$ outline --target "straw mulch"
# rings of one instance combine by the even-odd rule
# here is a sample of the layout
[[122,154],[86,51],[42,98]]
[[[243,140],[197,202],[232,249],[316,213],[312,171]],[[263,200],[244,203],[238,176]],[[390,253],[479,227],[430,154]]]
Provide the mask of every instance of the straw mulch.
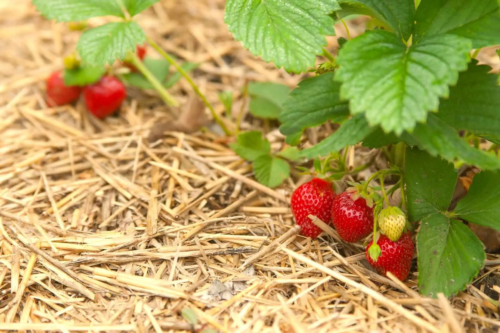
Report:
[[[16,1],[15,5],[0,3],[0,132],[0,331],[39,332],[45,331],[136,332],[188,331],[193,329],[179,313],[184,309],[190,308],[197,314],[199,323],[195,331],[207,326],[223,332],[422,332],[497,331],[500,324],[497,306],[490,298],[498,299],[498,256],[489,255],[487,265],[473,285],[452,300],[422,298],[417,292],[415,272],[405,283],[375,274],[365,262],[362,245],[344,245],[329,228],[317,241],[297,236],[288,202],[291,190],[308,178],[294,176],[278,189],[272,191],[253,180],[250,166],[233,153],[226,138],[207,132],[186,133],[169,132],[161,139],[149,144],[147,137],[153,125],[169,116],[175,118],[183,108],[168,110],[154,93],[131,89],[119,115],[102,122],[88,116],[82,104],[49,109],[44,102],[44,80],[50,72],[62,67],[62,57],[74,49],[78,33],[69,31],[65,25],[46,21],[38,15],[28,1]],[[232,39],[223,22],[223,1],[164,1],[140,16],[139,23],[169,52],[184,60],[202,63],[193,76],[219,113],[223,108],[217,101],[217,92],[231,89],[236,96],[235,110],[240,110],[245,102],[240,92],[246,81],[259,80],[285,83],[293,87],[300,80],[253,57]],[[184,80],[170,91],[186,106],[191,90]],[[275,150],[283,146],[283,139],[274,128],[268,135]],[[254,121],[246,117],[242,127],[252,129]],[[351,24],[351,33],[362,31],[362,25]],[[374,152],[355,151],[370,157]],[[104,19],[94,19],[91,24],[100,24]]]

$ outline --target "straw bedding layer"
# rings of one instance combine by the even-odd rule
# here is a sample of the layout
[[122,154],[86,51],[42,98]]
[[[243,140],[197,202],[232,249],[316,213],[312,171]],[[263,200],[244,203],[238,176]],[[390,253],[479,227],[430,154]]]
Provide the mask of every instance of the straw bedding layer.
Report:
[[[335,232],[326,227],[323,236],[313,241],[297,235],[288,203],[292,189],[308,179],[296,175],[277,190],[268,189],[252,179],[251,167],[232,152],[225,138],[209,132],[184,133],[170,132],[152,144],[146,139],[153,125],[182,111],[165,107],[155,93],[131,89],[118,117],[101,122],[87,115],[82,104],[49,109],[44,102],[44,80],[51,71],[62,68],[62,57],[73,50],[79,33],[41,18],[27,0],[0,4],[0,193],[0,331],[135,332],[189,331],[193,329],[179,313],[190,308],[199,316],[195,331],[208,326],[222,332],[423,332],[498,331],[500,324],[497,305],[499,286],[499,257],[492,254],[475,282],[452,300],[424,298],[417,293],[416,272],[404,283],[375,274],[367,265],[361,244],[349,245],[340,242]],[[223,111],[216,94],[224,89],[234,91],[236,111],[248,102],[240,93],[246,81],[273,81],[295,86],[300,79],[255,58],[234,41],[223,23],[223,1],[185,1],[163,1],[139,17],[139,23],[166,50],[182,60],[202,63],[193,76],[219,113]],[[191,89],[183,80],[170,91],[186,106]],[[268,134],[274,150],[283,146],[283,139],[275,129]],[[355,149],[357,160],[376,157],[377,153]],[[351,34],[363,31],[362,25],[350,22]],[[251,129],[256,123],[245,116],[242,128]],[[90,24],[100,24],[104,19],[94,19]],[[329,39],[334,52],[334,39]]]

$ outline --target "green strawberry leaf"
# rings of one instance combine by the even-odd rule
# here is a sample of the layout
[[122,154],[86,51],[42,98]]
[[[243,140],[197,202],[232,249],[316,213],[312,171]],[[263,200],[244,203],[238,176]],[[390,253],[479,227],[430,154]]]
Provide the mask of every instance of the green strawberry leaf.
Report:
[[428,114],[427,124],[418,124],[411,135],[406,133],[402,136],[407,143],[411,145],[416,144],[422,149],[426,150],[433,156],[439,155],[448,161],[453,162],[457,159],[461,160],[471,165],[475,165],[480,168],[485,169],[500,169],[500,159],[494,155],[477,149],[471,146],[463,139],[459,136],[456,130],[433,114]]
[[[145,66],[160,82],[164,82],[169,72],[170,63],[163,59],[145,58],[143,62]],[[136,72],[124,74],[122,76],[123,81],[128,85],[135,86],[144,89],[155,89],[151,83],[140,73]]]
[[372,133],[377,128],[373,127],[370,127],[363,114],[360,114],[343,122],[339,129],[316,145],[301,152],[301,156],[308,158],[314,158],[318,156],[325,156],[333,152],[338,151],[350,145],[356,144]]
[[335,79],[342,82],[341,91],[341,98],[350,100],[350,109],[352,114],[358,114],[366,112],[366,117],[371,126],[379,125],[387,132],[394,132],[399,135],[405,130],[411,131],[418,122],[425,122],[428,111],[437,111],[439,103],[439,97],[448,97],[448,85],[457,83],[458,72],[466,69],[471,46],[469,40],[453,35],[445,35],[425,37],[417,43],[408,48],[396,35],[386,31],[378,30],[368,32],[346,43],[340,51],[337,60],[340,67],[336,74]]
[[231,148],[241,157],[249,161],[255,161],[260,157],[264,155],[269,156],[271,149],[270,144],[268,140],[262,137],[262,133],[259,131],[252,131],[248,132],[244,132],[238,135],[237,142],[231,144]]
[[83,86],[92,84],[98,81],[102,76],[105,72],[105,67],[90,67],[83,66],[73,69],[64,69],[64,81],[65,85],[70,86]]
[[290,173],[290,168],[289,164],[285,161],[279,158],[268,155],[262,155],[256,159],[253,164],[253,167],[256,179],[262,184],[268,187],[273,188],[281,184],[285,179],[289,177]]
[[184,308],[181,313],[182,317],[190,324],[192,325],[196,325],[198,321],[197,315],[193,310],[188,308]]
[[365,138],[364,139],[362,145],[369,148],[373,149],[375,148],[379,148],[402,141],[401,137],[397,137],[394,133],[390,133],[386,134],[381,128],[377,128],[377,129]]
[[294,146],[298,145],[302,136],[302,132],[297,132],[297,133],[286,136],[285,141],[288,144]]
[[113,0],[88,0],[84,1],[80,0],[33,0],[33,3],[38,11],[48,19],[54,19],[59,22],[63,22],[82,21],[94,17],[111,15],[125,18],[124,14],[117,1]]
[[133,21],[121,22],[110,23],[85,31],[81,36],[77,45],[77,49],[83,62],[90,66],[105,66],[107,63],[112,64],[117,58],[123,60],[128,52],[135,52],[137,44],[142,44],[145,38],[144,31]]
[[306,128],[317,126],[329,120],[333,122],[342,122],[349,114],[347,101],[341,101],[339,96],[340,86],[338,82],[333,81],[333,72],[306,79],[300,82],[298,87],[291,92],[284,104],[284,109],[279,119],[282,123],[279,131],[285,136],[300,135]]
[[436,116],[458,130],[466,130],[477,134],[492,135],[500,135],[500,86],[497,85],[497,78],[495,74],[487,74],[492,68],[484,65],[478,66],[476,60],[473,60],[469,66],[468,70],[460,74],[458,82],[456,86],[450,88],[450,98],[441,100],[439,110]]
[[455,210],[459,217],[473,223],[484,226],[500,230],[500,172],[483,171],[475,176],[466,197],[459,202]]
[[146,57],[143,61],[144,64],[151,72],[160,82],[165,81],[166,78],[169,73],[170,63],[164,59],[157,59]]
[[417,237],[417,241],[419,280],[420,293],[436,297],[441,291],[448,297],[464,289],[478,273],[485,261],[485,254],[483,245],[472,231],[460,221],[450,219],[440,213],[430,215],[423,219]]
[[[164,87],[168,89],[169,88],[170,88],[182,78],[182,75],[178,72],[176,72],[169,76],[164,83]],[[187,73],[197,68],[200,64],[198,63],[185,62],[180,65],[180,67]]]
[[283,104],[290,92],[290,88],[285,85],[267,82],[251,82],[248,86],[248,92],[251,97],[249,107],[250,113],[257,117],[264,118],[275,119],[279,117],[283,109]]
[[300,150],[296,147],[288,147],[286,148],[278,153],[277,152],[277,156],[281,157],[287,160],[295,162],[298,161],[302,160],[302,158],[300,155]]
[[125,85],[137,87],[143,89],[148,89],[152,90],[155,89],[153,85],[142,75],[138,73],[127,73],[129,74],[124,74],[120,76],[122,80]]
[[472,41],[472,48],[479,48],[487,46],[500,44],[500,27],[499,4],[496,0],[468,1],[464,0],[422,0],[417,10],[415,19],[416,23],[414,40],[417,41],[425,37],[429,36],[445,34],[452,34],[468,38]]
[[437,157],[433,157],[426,152],[415,148],[411,148],[407,147],[405,157],[405,177],[407,197],[407,208],[410,221],[419,221],[423,218],[431,214],[446,211],[450,205],[457,179],[457,172],[452,164]]
[[266,62],[273,61],[277,67],[284,67],[287,71],[301,72],[315,65],[316,55],[322,54],[323,47],[327,45],[324,35],[335,35],[334,20],[328,15],[340,7],[335,0],[289,0],[285,3],[281,0],[228,0],[226,4],[225,19],[230,31],[234,34],[235,39],[239,41],[255,55],[260,55]]
[[336,13],[341,17],[345,17],[349,15],[356,14],[368,15],[377,19],[389,27],[405,40],[408,40],[412,33],[415,11],[415,5],[414,0],[400,0],[396,1],[392,0],[338,0],[339,5],[341,6],[342,10]]
[[134,16],[143,11],[154,4],[160,1],[161,0],[122,0],[124,5],[128,12],[131,16]]

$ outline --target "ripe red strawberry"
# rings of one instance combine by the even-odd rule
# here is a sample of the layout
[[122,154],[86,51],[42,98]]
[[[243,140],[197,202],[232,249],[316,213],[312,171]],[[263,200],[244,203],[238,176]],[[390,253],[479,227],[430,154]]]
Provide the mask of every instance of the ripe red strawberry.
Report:
[[[136,53],[140,60],[142,61],[144,58],[146,54],[146,49],[145,45],[137,45],[136,48]],[[126,61],[123,62],[124,66],[128,67],[132,72],[137,72],[137,68],[129,61],[124,60]]]
[[355,200],[352,199],[353,192],[346,191],[337,196],[333,201],[331,213],[333,225],[342,239],[347,242],[357,242],[370,234],[373,230],[373,208],[368,207],[364,198],[358,198]]
[[309,215],[313,215],[329,225],[331,222],[331,217],[330,213],[335,193],[332,185],[330,182],[317,178],[315,178],[310,181],[298,187],[293,193],[291,199],[291,208],[297,224],[301,227],[301,234],[308,237],[315,238],[319,236],[322,232],[322,230],[314,224],[308,216]]
[[46,86],[47,102],[49,106],[57,106],[66,104],[71,103],[75,101],[79,98],[82,88],[78,86],[66,86],[64,83],[63,75],[61,71],[56,71],[49,76],[46,81]]
[[371,257],[369,251],[369,249],[373,242],[373,240],[369,243],[365,250],[366,259],[380,274],[384,275],[388,272],[390,272],[402,281],[406,279],[410,271],[412,258],[414,253],[414,244],[409,231],[401,236],[398,241],[394,242],[384,235],[380,235],[377,244],[380,248],[380,254],[375,262]]
[[126,96],[126,89],[122,82],[116,78],[111,76],[103,76],[99,81],[84,88],[83,93],[84,100],[87,107],[88,111],[98,118],[102,119],[113,113],[113,112],[119,108]]
[[146,53],[146,49],[145,45],[137,45],[136,50],[136,52],[139,58],[142,60],[144,59]]

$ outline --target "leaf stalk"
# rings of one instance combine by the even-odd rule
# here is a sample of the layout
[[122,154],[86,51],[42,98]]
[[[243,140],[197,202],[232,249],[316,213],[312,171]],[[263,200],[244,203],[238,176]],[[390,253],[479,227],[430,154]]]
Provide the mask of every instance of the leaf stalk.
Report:
[[146,78],[154,87],[158,92],[163,100],[167,103],[167,105],[173,106],[177,106],[178,102],[163,86],[158,80],[147,68],[142,62],[135,52],[130,52],[130,56],[132,63]]
[[181,66],[177,64],[173,58],[160,48],[158,44],[148,36],[146,36],[148,43],[163,57],[173,66],[176,68],[176,69],[188,82],[197,95],[201,98],[203,102],[209,109],[214,119],[219,125],[228,137],[231,133],[221,118],[215,111],[212,106],[201,92],[190,76],[185,72]]

